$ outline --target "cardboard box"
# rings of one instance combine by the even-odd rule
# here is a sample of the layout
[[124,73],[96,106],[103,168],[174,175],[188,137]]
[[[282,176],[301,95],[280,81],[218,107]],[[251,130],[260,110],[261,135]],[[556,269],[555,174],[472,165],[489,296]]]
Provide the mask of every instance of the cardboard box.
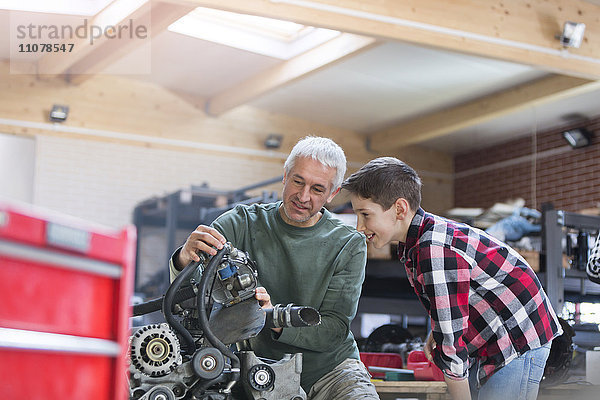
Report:
[[600,351],[596,350],[597,351],[586,351],[586,381],[591,384],[596,385],[600,385]]
[[531,267],[535,272],[539,272],[540,270],[540,253],[536,251],[528,250],[518,250],[519,253]]

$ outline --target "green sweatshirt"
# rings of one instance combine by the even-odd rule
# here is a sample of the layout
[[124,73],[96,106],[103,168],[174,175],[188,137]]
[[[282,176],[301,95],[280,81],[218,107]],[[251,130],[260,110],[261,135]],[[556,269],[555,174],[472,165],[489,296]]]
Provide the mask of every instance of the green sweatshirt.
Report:
[[347,358],[359,359],[359,352],[350,329],[350,323],[356,313],[365,272],[366,256],[366,246],[364,236],[334,217],[325,208],[320,211],[324,214],[314,226],[305,228],[295,227],[284,222],[278,211],[281,202],[269,204],[238,206],[217,218],[212,225],[223,234],[234,247],[247,252],[257,265],[259,284],[265,287],[271,297],[272,303],[303,305],[312,306],[321,312],[322,320],[318,327],[284,328],[279,338],[271,329],[265,329],[256,337],[251,340],[252,349],[260,356],[276,360],[281,359],[285,353],[303,353],[303,370],[300,383],[307,393],[315,382]]

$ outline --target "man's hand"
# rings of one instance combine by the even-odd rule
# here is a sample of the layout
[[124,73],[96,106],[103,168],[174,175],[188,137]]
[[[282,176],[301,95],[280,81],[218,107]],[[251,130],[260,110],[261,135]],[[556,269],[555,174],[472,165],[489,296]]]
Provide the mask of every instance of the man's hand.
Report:
[[[258,301],[261,308],[265,310],[268,309],[272,309],[273,307],[272,303],[271,302],[270,296],[267,291],[264,287],[257,287],[255,293],[255,297]],[[283,328],[271,328],[273,331],[277,333],[281,333],[282,329]]]
[[265,309],[269,309],[273,308],[273,306],[270,299],[270,296],[267,291],[264,287],[257,287],[255,293],[255,297],[258,301],[261,308]]
[[175,264],[176,269],[181,270],[191,262],[194,261],[201,261],[197,253],[201,251],[213,256],[217,253],[217,249],[221,250],[226,242],[226,238],[215,229],[211,227],[203,225],[199,225],[188,237],[184,245],[180,251]]

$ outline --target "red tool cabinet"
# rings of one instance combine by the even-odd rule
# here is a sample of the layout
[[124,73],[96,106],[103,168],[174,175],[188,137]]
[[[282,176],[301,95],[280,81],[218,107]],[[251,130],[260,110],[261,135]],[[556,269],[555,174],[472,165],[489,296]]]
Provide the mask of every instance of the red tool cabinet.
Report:
[[0,200],[0,397],[13,400],[125,400],[127,396],[127,356],[129,332],[130,298],[132,292],[135,255],[135,230],[131,225],[121,230],[113,230],[77,220],[71,217],[38,210],[28,206]]

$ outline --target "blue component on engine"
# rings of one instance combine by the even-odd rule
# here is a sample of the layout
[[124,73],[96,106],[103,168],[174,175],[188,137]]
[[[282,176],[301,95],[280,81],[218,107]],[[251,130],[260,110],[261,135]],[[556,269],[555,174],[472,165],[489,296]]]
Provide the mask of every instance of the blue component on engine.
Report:
[[219,276],[221,280],[224,280],[232,276],[236,273],[237,273],[238,269],[236,266],[231,263],[228,263],[226,267],[223,268],[218,270]]

